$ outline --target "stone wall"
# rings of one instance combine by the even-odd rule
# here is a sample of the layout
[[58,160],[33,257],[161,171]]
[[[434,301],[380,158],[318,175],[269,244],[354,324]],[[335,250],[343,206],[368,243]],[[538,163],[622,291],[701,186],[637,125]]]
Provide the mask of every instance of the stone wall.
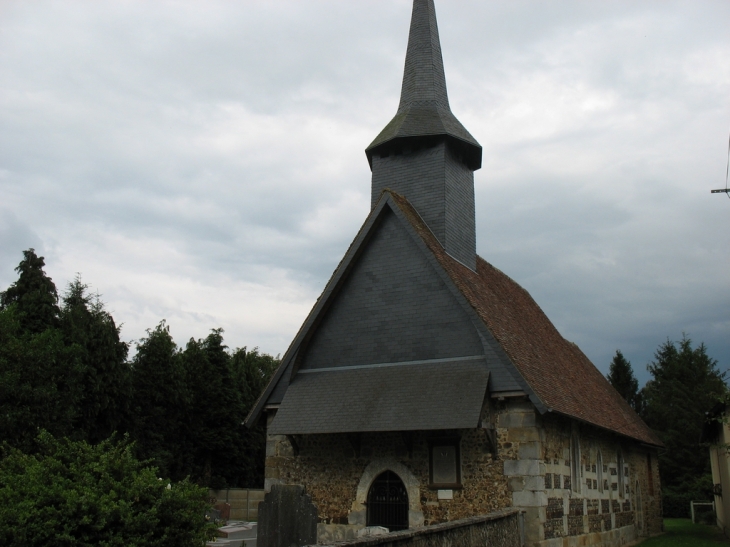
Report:
[[[513,505],[524,509],[527,544],[537,546],[562,545],[571,538],[599,533],[585,544],[619,545],[639,537],[657,534],[662,531],[659,478],[656,466],[656,451],[590,426],[577,423],[567,418],[550,414],[540,416],[527,400],[509,400],[494,405],[500,454],[513,498]],[[571,460],[571,439],[578,444],[580,461],[573,467]],[[622,485],[619,484],[618,458],[623,457]],[[654,465],[647,463],[651,457]]]
[[[483,428],[450,432],[368,433],[357,435],[313,435],[291,438],[270,435],[267,442],[266,485],[280,483],[305,485],[318,509],[318,537],[320,542],[350,539],[366,524],[366,499],[369,486],[378,473],[390,469],[401,477],[409,494],[409,527],[414,527],[448,522],[511,507],[523,509],[526,544],[535,547],[558,546],[577,539],[586,544],[619,545],[662,532],[661,495],[655,450],[626,439],[554,414],[540,415],[526,398],[487,402],[482,413]],[[460,436],[462,488],[450,492],[452,499],[440,499],[439,492],[429,487],[429,464],[428,441],[438,436]],[[571,466],[571,438],[578,443],[580,460],[577,466]],[[619,457],[623,458],[623,470],[619,474]]]
[[489,515],[479,516],[413,529],[377,536],[365,537],[343,542],[329,544],[330,546],[349,547],[449,547],[455,546],[464,547],[518,547],[522,546],[520,527],[520,520],[521,516],[519,510],[512,509],[495,512]]
[[[397,473],[405,483],[409,496],[409,527],[440,523],[488,513],[512,506],[512,499],[503,472],[503,463],[493,458],[491,445],[484,430],[475,429],[458,432],[412,432],[406,435],[394,432],[366,433],[356,436],[344,434],[311,435],[290,439],[284,436],[269,435],[267,442],[266,477],[266,489],[273,484],[304,484],[318,509],[320,540],[346,539],[366,525],[366,510],[364,504],[370,484],[377,474],[388,469]],[[452,499],[439,499],[438,490],[429,487],[429,464],[428,441],[442,436],[451,437],[461,434],[461,475],[463,488],[450,491]]]
[[[542,418],[544,439],[542,455],[546,470],[545,489],[548,497],[543,534],[540,541],[585,534],[609,532],[621,528],[631,528],[611,536],[620,537],[620,541],[631,541],[635,538],[654,535],[662,531],[660,484],[657,467],[656,450],[583,424],[578,427],[567,418],[547,415]],[[578,440],[580,459],[577,477],[571,467],[571,437]],[[623,459],[623,471],[619,472],[619,458]]]

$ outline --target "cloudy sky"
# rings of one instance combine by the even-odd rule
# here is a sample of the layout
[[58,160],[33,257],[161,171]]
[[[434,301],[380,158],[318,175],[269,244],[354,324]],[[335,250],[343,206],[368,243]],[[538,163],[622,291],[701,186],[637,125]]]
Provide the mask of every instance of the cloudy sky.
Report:
[[[77,273],[100,294],[130,342],[165,318],[178,344],[222,326],[229,346],[256,346],[272,354],[283,353],[369,211],[370,172],[363,150],[396,111],[410,16],[410,0],[302,0],[174,2],[0,0],[0,290],[12,283],[22,250],[33,247],[46,258],[46,272],[63,288]],[[705,345],[723,370],[730,367],[730,199],[709,189],[724,187],[730,122],[730,3],[725,0],[636,2],[436,0],[452,110],[484,147],[483,168],[476,173],[478,253],[526,287],[566,338],[577,343],[604,373],[616,348],[629,357],[642,384],[647,378],[645,366],[660,343],[686,334]]]

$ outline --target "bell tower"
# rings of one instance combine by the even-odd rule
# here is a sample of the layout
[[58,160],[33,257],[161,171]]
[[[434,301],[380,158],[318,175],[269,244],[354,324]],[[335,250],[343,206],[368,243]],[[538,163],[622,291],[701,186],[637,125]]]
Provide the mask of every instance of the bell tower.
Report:
[[372,172],[371,207],[375,205],[382,191],[387,188],[405,196],[418,212],[447,252],[472,270],[476,267],[475,209],[473,172],[481,167],[482,148],[451,112],[449,104],[434,4],[434,0],[414,0],[399,107],[394,117],[367,148],[366,153]]

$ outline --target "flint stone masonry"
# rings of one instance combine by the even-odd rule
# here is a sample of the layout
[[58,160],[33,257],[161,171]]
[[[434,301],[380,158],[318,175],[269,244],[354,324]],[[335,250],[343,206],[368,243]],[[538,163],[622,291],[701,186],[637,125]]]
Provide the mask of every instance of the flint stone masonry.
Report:
[[305,435],[299,438],[299,452],[295,456],[286,436],[268,436],[269,449],[266,463],[267,483],[305,484],[318,510],[318,542],[324,543],[350,537],[366,525],[365,501],[370,484],[379,473],[387,469],[394,471],[404,482],[409,496],[409,525],[415,527],[468,517],[476,512],[483,514],[508,507],[512,504],[511,494],[502,471],[503,461],[493,459],[487,439],[480,429],[461,431],[462,488],[453,491],[453,500],[438,500],[438,490],[429,487],[429,457],[428,440],[439,434],[453,439],[455,432],[413,432],[408,441],[399,433],[363,433],[360,437],[360,452],[356,454],[347,434]]
[[582,516],[568,516],[568,536],[575,536],[584,534],[584,526],[583,522],[584,520]]

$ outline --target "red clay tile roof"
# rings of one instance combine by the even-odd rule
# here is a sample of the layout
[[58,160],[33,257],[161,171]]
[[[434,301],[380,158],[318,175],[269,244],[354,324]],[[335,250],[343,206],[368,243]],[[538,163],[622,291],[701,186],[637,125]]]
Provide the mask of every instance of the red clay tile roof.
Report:
[[649,444],[661,446],[661,442],[576,345],[563,338],[528,292],[502,272],[477,256],[477,272],[473,271],[449,256],[407,199],[391,191],[386,191],[391,196],[461,292],[502,347],[520,373],[548,409]]

